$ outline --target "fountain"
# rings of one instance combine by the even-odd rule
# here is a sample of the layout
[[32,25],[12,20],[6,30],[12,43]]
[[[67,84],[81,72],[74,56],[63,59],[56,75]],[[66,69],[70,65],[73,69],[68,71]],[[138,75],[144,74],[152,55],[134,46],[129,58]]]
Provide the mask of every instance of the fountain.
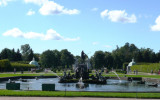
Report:
[[112,71],[117,77],[121,83],[121,80],[118,74],[114,71]]
[[60,78],[57,74],[53,72],[53,74],[55,74],[60,80]]
[[82,82],[82,78],[83,79],[83,83],[99,84],[106,84],[106,79],[100,74],[102,73],[97,73],[96,76],[93,76],[93,74],[90,78],[89,75],[89,71],[87,67],[87,64],[84,63],[85,61],[86,54],[82,51],[81,54],[82,63],[80,64],[75,64],[77,65],[75,69],[75,75],[73,75],[71,76],[69,72],[67,76],[66,72],[64,72],[64,76],[61,77],[59,81],[59,83],[75,83]]

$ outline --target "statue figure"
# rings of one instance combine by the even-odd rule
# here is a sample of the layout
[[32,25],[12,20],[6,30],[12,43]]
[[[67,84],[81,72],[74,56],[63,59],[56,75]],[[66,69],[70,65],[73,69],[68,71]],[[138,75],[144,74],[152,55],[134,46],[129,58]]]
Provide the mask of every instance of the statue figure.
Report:
[[81,56],[83,63],[84,63],[86,55],[82,50],[81,55]]

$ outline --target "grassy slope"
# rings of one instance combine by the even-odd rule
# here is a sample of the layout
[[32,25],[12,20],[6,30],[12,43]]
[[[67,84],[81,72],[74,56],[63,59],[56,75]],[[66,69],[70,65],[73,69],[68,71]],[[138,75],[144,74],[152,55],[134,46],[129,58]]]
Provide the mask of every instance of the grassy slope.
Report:
[[75,92],[67,91],[65,96],[65,92],[63,91],[51,91],[53,92],[47,91],[20,91],[4,90],[0,90],[0,96],[36,96],[51,97],[65,97],[63,96],[72,97],[113,97],[117,98],[115,97],[120,98],[137,98],[135,97],[140,98],[160,98],[160,93],[136,93],[138,94],[134,93],[116,93],[100,92]]

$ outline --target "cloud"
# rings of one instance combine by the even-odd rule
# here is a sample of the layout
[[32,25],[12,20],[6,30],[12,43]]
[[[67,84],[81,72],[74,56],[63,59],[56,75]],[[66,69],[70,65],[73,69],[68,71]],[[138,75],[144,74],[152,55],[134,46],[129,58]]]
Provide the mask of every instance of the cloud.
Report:
[[160,16],[158,16],[155,21],[155,25],[152,25],[151,28],[152,31],[160,31]]
[[27,13],[28,16],[34,15],[35,14],[35,10],[34,12],[31,8]]
[[112,46],[108,45],[104,45],[104,47],[108,48],[112,48]]
[[12,0],[0,0],[0,6],[7,6],[8,2],[14,1]]
[[18,37],[29,39],[34,39],[49,40],[57,40],[72,41],[76,41],[80,39],[79,37],[75,38],[66,38],[62,36],[54,30],[52,29],[47,30],[46,34],[33,32],[23,32],[19,29],[18,28],[14,28],[10,30],[9,30],[4,33],[3,32],[3,36],[8,36],[17,38]]
[[25,3],[32,3],[37,5],[41,5],[45,3],[46,2],[48,2],[48,0],[24,0]]
[[70,14],[68,15],[79,14],[80,12],[80,11],[76,9],[71,9],[63,8],[65,7],[58,4],[53,1],[45,0],[25,0],[25,3],[32,3],[40,6],[40,9],[39,10],[40,14],[45,15],[49,15],[64,14]]
[[98,11],[98,8],[92,8],[92,11]]
[[136,23],[136,16],[134,14],[130,15],[129,15],[124,11],[126,10],[114,10],[110,11],[106,9],[106,11],[105,9],[102,13],[101,11],[101,14],[100,14],[102,18],[106,18],[106,17],[113,22],[117,22],[128,23]]
[[96,42],[91,43],[94,45],[98,45],[100,43]]

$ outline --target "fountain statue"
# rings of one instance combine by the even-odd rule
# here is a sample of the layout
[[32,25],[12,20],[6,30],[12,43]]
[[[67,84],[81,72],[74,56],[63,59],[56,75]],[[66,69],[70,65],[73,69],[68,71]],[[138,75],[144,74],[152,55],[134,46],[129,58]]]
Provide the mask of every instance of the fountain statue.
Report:
[[[106,84],[106,79],[100,74],[102,73],[97,73],[95,78],[95,76],[93,76],[89,77],[89,69],[87,63],[86,63],[85,62],[87,56],[82,50],[81,55],[82,62],[79,64],[77,64],[77,60],[76,59],[76,64],[74,64],[75,71],[75,75],[73,75],[71,76],[69,72],[67,76],[66,72],[63,73],[65,74],[61,77],[59,82],[62,83],[72,82],[70,83],[74,82],[83,83],[89,83],[102,84]],[[87,59],[87,61],[88,63],[89,59]]]

